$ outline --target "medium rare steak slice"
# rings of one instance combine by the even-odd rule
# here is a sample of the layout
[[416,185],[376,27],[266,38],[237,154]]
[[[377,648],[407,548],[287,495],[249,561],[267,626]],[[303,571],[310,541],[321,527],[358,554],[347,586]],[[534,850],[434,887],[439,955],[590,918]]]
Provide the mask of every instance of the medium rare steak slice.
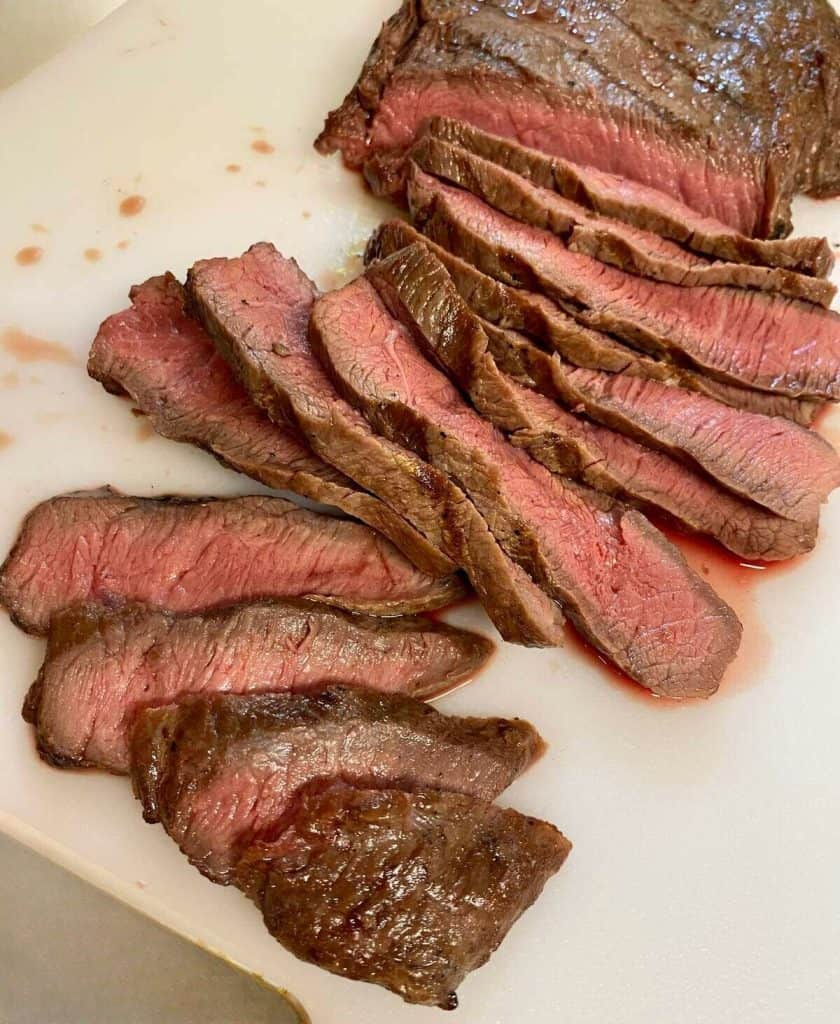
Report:
[[463,595],[464,587],[456,577],[433,579],[417,569],[386,540],[365,525],[316,513],[280,498],[257,496],[226,499],[136,498],[107,490],[54,497],[37,505],[26,517],[16,544],[0,571],[0,601],[24,631],[45,634],[55,614],[81,602],[97,602],[113,608],[136,601],[176,612],[196,612],[242,601],[282,597],[305,597],[359,611],[395,614],[442,607]]
[[425,129],[426,135],[452,143],[521,175],[542,188],[550,189],[592,211],[672,240],[690,250],[718,260],[777,268],[819,277],[826,277],[834,264],[834,255],[826,237],[799,237],[775,240],[762,240],[741,235],[723,223],[703,216],[666,193],[647,187],[634,180],[609,174],[590,166],[582,166],[520,145],[512,140],[485,132],[466,122],[437,117],[431,119]]
[[434,241],[509,284],[541,290],[576,310],[575,315],[589,326],[616,334],[632,345],[657,354],[667,353],[725,381],[798,397],[840,400],[840,316],[832,311],[764,293],[730,288],[686,288],[640,278],[566,248],[554,234],[514,221],[464,191],[448,186],[417,171],[408,184],[415,220]]
[[[370,180],[388,180],[387,169],[410,144],[428,116],[441,115],[466,121],[529,146],[666,191],[702,214],[725,222],[746,235],[774,236],[788,231],[790,196],[797,187],[835,192],[840,188],[836,157],[814,159],[813,154],[833,153],[838,121],[837,73],[824,70],[840,59],[836,18],[821,0],[797,0],[793,16],[786,0],[767,0],[760,14],[738,8],[744,22],[772,20],[775,31],[759,46],[747,32],[734,43],[709,29],[697,51],[702,67],[685,67],[657,42],[658,26],[674,22],[668,5],[643,4],[643,31],[629,25],[624,10],[629,2],[534,5],[530,0],[407,0],[382,29],[355,86],[340,109],[331,114],[316,144],[324,153],[339,149],[350,167],[366,167]],[[716,0],[722,18],[726,6]]]
[[589,211],[585,207],[467,150],[431,136],[425,136],[411,149],[411,158],[423,171],[463,188],[498,210],[522,222],[555,233],[571,249],[640,276],[684,286],[726,286],[747,288],[790,296],[828,307],[837,290],[830,281],[781,269],[710,260],[656,234]]
[[173,440],[195,444],[213,453],[222,463],[269,486],[294,492],[313,500],[337,507],[382,532],[420,568],[436,576],[446,573],[448,564],[439,551],[391,509],[312,453],[296,428],[275,424],[251,403],[199,323],[187,315],[185,290],[170,273],[150,280],[131,289],[131,307],[106,319],[93,342],[87,372],[113,393],[127,393],[149,418],[158,433]]
[[327,787],[312,785],[302,793],[291,819],[274,843],[259,843],[250,848],[238,866],[239,885],[254,898],[272,935],[297,956],[344,977],[380,984],[410,1002],[453,1009],[459,1004],[455,990],[469,972],[485,963],[520,915],[536,900],[548,879],[562,866],[572,846],[552,825],[465,795],[431,791],[363,790],[338,783]]
[[403,515],[466,572],[489,615],[505,640],[532,645],[555,645],[562,641],[562,616],[556,605],[504,554],[472,504],[446,478],[410,452],[376,435],[361,415],[340,397],[309,347],[307,331],[315,293],[314,286],[293,261],[284,259],[273,246],[263,243],[252,247],[241,259],[201,261],[189,273],[190,288],[207,327],[240,376],[254,401],[279,422],[286,416],[300,428],[315,451]]
[[188,273],[188,290],[202,322],[256,405],[279,424],[292,423],[300,430],[315,453],[378,497],[423,533],[440,550],[445,544],[435,507],[439,497],[425,464],[372,434],[365,421],[338,396],[308,347],[307,329],[317,289],[293,260],[286,259],[269,243],[257,243],[238,259],[214,259],[197,262]]
[[553,475],[504,440],[501,434],[466,405],[455,387],[421,355],[404,327],[391,318],[369,282],[363,278],[319,300],[317,306],[319,351],[348,396],[352,396],[378,429],[408,445],[454,479],[477,504],[504,548],[554,595],[583,634],[633,678],[656,693],[676,697],[707,695],[714,692],[740,641],[740,623],[709,586],[689,569],[680,553],[637,512],[625,509],[605,496]]
[[483,318],[501,327],[522,331],[541,340],[546,347],[557,352],[574,365],[611,372],[622,372],[677,385],[708,395],[733,407],[770,415],[782,416],[806,426],[811,424],[821,405],[815,403],[728,384],[677,366],[642,355],[605,334],[581,324],[545,296],[506,285],[484,274],[468,263],[444,249],[403,221],[391,220],[382,224],[370,238],[365,258],[367,262],[382,258],[418,241],[427,246],[444,265],[463,299]]
[[35,725],[39,752],[44,759],[59,766],[93,766],[124,774],[129,768],[129,734],[138,710],[174,702],[191,695],[288,691],[303,692],[336,682],[426,698],[472,677],[490,657],[494,645],[482,636],[423,618],[374,618],[300,600],[235,606],[204,615],[182,617],[136,605],[115,613],[97,606],[77,606],[52,618],[46,658],[26,701],[24,716]]
[[[533,347],[525,338],[478,321],[459,296],[442,263],[422,244],[416,243],[367,268],[367,275],[393,314],[409,326],[421,346],[446,369],[486,418],[510,435],[510,440],[552,471],[576,477],[598,490],[670,516],[691,530],[709,534],[743,558],[773,560],[784,559],[811,549],[816,540],[816,521],[804,524],[776,516],[715,486],[708,478],[674,459],[561,409],[555,402],[536,392],[531,369],[540,356],[553,371],[553,358],[546,353],[531,354]],[[516,380],[501,371],[491,352],[498,351],[506,369],[513,372]]]
[[543,748],[539,735],[528,723],[516,720],[446,716],[413,698],[334,686],[314,694],[221,695],[143,712],[138,717],[132,740],[132,777],[147,820],[160,822],[195,866],[215,882],[231,882],[238,857],[254,841],[276,835],[297,791],[311,780],[336,777],[360,785],[409,788],[439,787],[494,800],[534,759]]
[[518,333],[496,329],[490,330],[493,356],[507,372],[518,374],[523,368],[541,391],[607,426],[691,464],[730,491],[802,526],[803,543],[815,533],[821,505],[840,482],[840,457],[821,436],[787,421],[733,409],[705,396],[655,381],[625,374],[608,374],[570,366],[556,354],[548,355]]

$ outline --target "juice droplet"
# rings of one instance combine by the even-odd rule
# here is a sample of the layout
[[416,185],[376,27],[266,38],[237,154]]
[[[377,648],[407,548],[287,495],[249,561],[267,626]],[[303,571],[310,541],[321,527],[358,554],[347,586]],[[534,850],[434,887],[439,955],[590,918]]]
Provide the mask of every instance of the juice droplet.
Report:
[[39,246],[28,246],[21,249],[16,253],[15,258],[16,262],[22,266],[29,266],[39,263],[45,251]]
[[10,446],[13,442],[13,437],[9,434],[4,431],[0,430],[0,451]]
[[90,262],[98,262],[102,257],[102,251],[97,248],[86,248],[83,254],[85,259]]
[[121,249],[119,250],[124,250],[128,248],[130,244],[129,240],[121,240],[116,244],[116,248]]
[[0,347],[22,363],[28,363],[41,361],[65,364],[74,364],[76,360],[72,352],[64,346],[58,343],[38,338],[28,334],[15,327],[10,327],[3,331],[0,337]]
[[251,148],[256,152],[267,155],[275,152],[275,147],[265,140],[261,139],[256,139],[251,144]]
[[241,171],[241,165],[236,163],[231,163],[226,166],[226,171],[230,173],[237,173]]
[[119,206],[119,211],[122,216],[131,217],[138,215],[142,211],[146,204],[146,199],[141,195],[131,195],[122,200]]

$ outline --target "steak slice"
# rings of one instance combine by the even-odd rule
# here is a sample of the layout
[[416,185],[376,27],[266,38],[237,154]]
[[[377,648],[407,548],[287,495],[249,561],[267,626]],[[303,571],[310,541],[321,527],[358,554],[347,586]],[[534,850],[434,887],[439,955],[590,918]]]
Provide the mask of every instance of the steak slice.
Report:
[[245,855],[237,868],[239,883],[260,907],[269,932],[293,954],[341,976],[382,985],[409,1002],[454,1009],[459,1003],[455,991],[467,973],[486,962],[520,915],[536,900],[548,879],[562,866],[572,846],[552,825],[465,795],[432,791],[364,790],[337,783],[329,786],[312,785],[302,792],[291,820],[273,843],[256,843]]
[[611,372],[621,372],[676,385],[713,397],[730,406],[768,415],[782,416],[807,427],[812,423],[821,404],[727,384],[676,365],[644,356],[607,335],[581,324],[545,296],[506,285],[484,274],[468,263],[444,249],[403,221],[391,220],[382,224],[370,239],[365,258],[367,263],[382,258],[418,241],[427,246],[444,265],[462,297],[482,318],[502,327],[522,331],[538,339],[548,348],[557,352],[574,365]]
[[425,131],[428,136],[446,141],[515,172],[541,188],[550,189],[592,211],[671,240],[691,251],[719,260],[781,269],[818,277],[827,277],[834,263],[833,251],[825,237],[800,237],[772,240],[761,240],[740,234],[721,222],[701,215],[672,196],[628,178],[611,175],[591,166],[583,166],[520,145],[514,141],[485,132],[466,122],[436,117],[427,122]]
[[714,692],[740,641],[740,622],[709,586],[689,569],[681,554],[637,512],[625,509],[605,496],[553,475],[504,440],[501,434],[468,407],[452,384],[420,354],[405,329],[390,317],[369,282],[361,279],[318,300],[313,325],[319,350],[346,394],[351,395],[378,429],[408,445],[454,479],[475,502],[506,551],[562,603],[570,619],[598,649],[641,684],[659,694],[675,697],[706,695]]
[[252,842],[276,836],[298,789],[312,780],[338,777],[358,785],[410,788],[437,787],[493,799],[530,765],[542,748],[542,740],[530,724],[513,719],[448,717],[409,697],[334,686],[313,694],[218,695],[140,713],[132,737],[132,777],[147,820],[160,822],[196,867],[215,882],[230,883],[239,857]]
[[519,221],[558,235],[570,249],[640,276],[684,286],[724,286],[748,288],[785,295],[829,307],[837,290],[830,281],[781,269],[730,262],[712,261],[654,233],[590,211],[583,206],[465,149],[431,136],[425,136],[411,149],[411,158],[423,171],[463,188],[496,209]]
[[[813,548],[816,537],[816,520],[806,525],[776,516],[719,488],[701,474],[666,455],[567,412],[550,399],[530,389],[537,386],[530,371],[540,357],[548,366],[549,380],[553,380],[553,358],[546,353],[532,354],[528,340],[479,321],[463,303],[441,262],[422,244],[416,243],[367,268],[367,274],[391,312],[408,325],[421,346],[447,370],[484,416],[509,435],[510,441],[554,472],[575,477],[598,490],[622,498],[644,509],[664,513],[693,531],[709,534],[743,558],[772,560],[785,559]],[[502,372],[492,356],[495,349],[516,380]]]
[[277,423],[291,423],[300,430],[315,453],[379,498],[423,533],[440,552],[444,541],[435,509],[438,496],[425,464],[373,435],[363,418],[340,399],[309,349],[306,336],[317,289],[295,262],[284,258],[270,243],[257,243],[238,259],[214,259],[197,262],[188,273],[188,290],[201,321],[255,403]]
[[532,645],[556,645],[562,641],[562,615],[554,603],[502,552],[471,503],[446,478],[410,452],[376,435],[361,415],[340,397],[309,347],[307,331],[316,289],[294,262],[283,258],[273,246],[263,243],[252,247],[241,259],[201,261],[189,273],[189,287],[206,326],[246,386],[253,400],[277,422],[287,417],[299,427],[315,451],[401,514],[467,573],[488,614],[505,640]]
[[495,328],[490,332],[494,357],[507,372],[519,374],[523,369],[543,393],[559,399],[571,409],[583,411],[592,419],[691,464],[730,491],[802,526],[803,542],[814,535],[822,503],[840,482],[840,457],[820,435],[784,420],[733,409],[702,395],[643,378],[620,374],[608,374],[570,366],[557,355],[544,353],[518,333]]
[[[743,23],[763,23],[760,36],[742,32],[736,40],[721,38],[711,16],[689,67],[674,56],[686,39],[675,39],[671,50],[657,42],[660,24],[665,35],[676,19],[669,5],[626,1],[536,5],[529,0],[406,0],[384,27],[343,107],[331,114],[316,144],[323,153],[340,149],[348,165],[365,168],[370,181],[390,181],[389,171],[431,115],[448,116],[569,160],[631,179],[671,194],[700,213],[720,220],[746,235],[775,236],[790,230],[790,196],[797,187],[831,193],[840,189],[835,141],[839,122],[838,77],[832,66],[840,62],[840,41],[836,19],[823,0],[762,0],[760,12],[738,10]],[[729,12],[721,0],[714,0],[715,13],[722,19]],[[632,9],[641,10],[638,27],[627,22]],[[700,32],[690,8],[682,18]]]
[[131,288],[131,307],[104,320],[94,341],[88,363],[88,373],[113,393],[127,394],[148,417],[158,433],[173,440],[194,444],[212,453],[221,463],[271,487],[291,491],[313,500],[336,507],[380,530],[422,570],[434,575],[445,574],[451,566],[438,550],[391,509],[312,453],[300,433],[291,426],[274,424],[251,403],[199,323],[187,314],[185,290],[170,273]]
[[198,616],[181,617],[136,605],[116,612],[96,606],[76,606],[52,618],[45,660],[25,702],[24,716],[35,725],[39,754],[56,766],[101,767],[120,774],[129,771],[129,735],[138,710],[174,702],[190,695],[291,691],[304,692],[336,682],[427,698],[470,678],[488,661],[494,645],[482,636],[423,618],[373,618],[299,600],[236,606]]
[[386,540],[365,525],[312,512],[280,498],[255,496],[227,499],[136,498],[107,490],[59,496],[40,503],[26,517],[16,544],[0,571],[0,601],[24,631],[45,635],[54,615],[74,604],[96,602],[112,608],[137,601],[178,613],[202,611],[237,602],[280,597],[307,598],[359,611],[395,614],[443,607],[465,594],[458,578],[433,579],[416,568]]
[[797,397],[840,400],[840,315],[805,303],[746,290],[727,288],[685,288],[630,275],[565,247],[554,234],[522,224],[492,209],[471,194],[448,186],[417,171],[409,184],[412,209],[417,222],[432,239],[506,283],[542,291],[575,309],[575,315],[589,326],[615,334],[632,345],[656,354],[666,353],[724,381]]

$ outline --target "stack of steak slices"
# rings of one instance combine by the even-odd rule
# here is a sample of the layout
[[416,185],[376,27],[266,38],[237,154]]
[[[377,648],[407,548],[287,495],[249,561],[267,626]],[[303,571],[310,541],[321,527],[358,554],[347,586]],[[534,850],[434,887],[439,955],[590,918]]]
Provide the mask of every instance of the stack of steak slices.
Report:
[[711,217],[748,236],[776,237],[790,230],[790,198],[797,190],[825,196],[840,193],[840,166],[835,142],[840,121],[840,38],[837,17],[826,0],[760,0],[748,6],[716,0],[652,4],[646,0],[586,0],[570,4],[507,0],[406,0],[383,27],[350,94],[330,116],[316,146],[323,152],[340,151],[349,166],[362,170],[380,192],[400,189],[400,159],[429,116],[451,116],[547,153],[660,190],[707,219],[700,232],[710,238],[722,233],[707,223]]
[[147,820],[160,821],[193,863],[214,882],[238,884],[260,906],[270,932],[296,955],[342,975],[383,985],[410,1002],[455,1008],[455,990],[466,973],[485,962],[513,924],[565,860],[571,845],[553,826],[490,803],[538,754],[542,744],[533,727],[521,721],[448,717],[410,698],[332,687],[315,694],[223,695],[141,713],[132,737],[132,778]]

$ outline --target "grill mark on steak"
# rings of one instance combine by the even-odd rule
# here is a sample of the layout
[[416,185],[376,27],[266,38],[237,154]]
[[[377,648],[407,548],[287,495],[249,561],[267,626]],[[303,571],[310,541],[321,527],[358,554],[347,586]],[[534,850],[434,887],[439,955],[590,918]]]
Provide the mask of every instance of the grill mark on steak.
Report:
[[520,915],[531,905],[570,852],[571,843],[551,824],[464,795],[428,791],[408,793],[394,789],[370,791],[336,784],[325,788],[315,785],[303,791],[291,821],[273,844],[254,844],[238,866],[239,883],[259,905],[270,933],[296,956],[342,976],[383,985],[409,1002],[454,1009],[459,1005],[455,991],[467,973],[485,963]]
[[606,497],[552,475],[510,444],[489,424],[467,407],[451,383],[420,354],[404,328],[389,316],[370,283],[362,279],[318,300],[316,313],[332,330],[319,332],[319,353],[342,388],[379,430],[409,446],[453,478],[475,502],[506,551],[556,596],[577,627],[603,652],[633,678],[656,693],[677,697],[707,695],[716,689],[725,668],[735,654],[740,638],[740,622],[712,590],[689,569],[680,553],[637,512],[625,509]]
[[250,402],[201,325],[186,313],[186,291],[170,273],[131,288],[131,307],[106,319],[95,336],[88,362],[88,373],[112,393],[128,394],[162,436],[206,449],[224,465],[271,487],[291,491],[313,500],[336,507],[383,533],[423,571],[440,576],[452,567],[422,535],[371,494],[357,488],[351,480],[313,454],[299,432],[291,426],[274,424]]
[[683,286],[717,286],[740,287],[781,294],[828,307],[837,290],[829,281],[774,268],[710,261],[704,257],[688,252],[675,243],[650,232],[587,211],[584,207],[466,150],[426,135],[411,149],[411,159],[424,171],[466,190],[501,212],[519,221],[556,234],[570,249],[640,276]]
[[636,277],[567,249],[555,235],[508,218],[468,193],[444,184],[416,169],[409,185],[414,220],[437,242],[506,283],[543,291],[567,305],[584,324],[614,333],[632,345],[657,354],[666,353],[724,381],[797,397],[840,400],[840,317],[832,311],[788,299],[745,290],[715,287],[685,288]]
[[[644,4],[641,25],[624,3],[547,6],[501,0],[434,3],[429,0],[404,0],[400,11],[384,25],[353,90],[329,118],[315,145],[324,153],[340,149],[348,166],[364,169],[374,185],[399,186],[398,160],[429,116],[449,116],[543,151],[653,186],[748,235],[775,236],[790,230],[790,197],[796,187],[837,192],[840,187],[836,150],[838,75],[825,70],[840,53],[836,17],[825,5],[815,19],[811,0],[796,5],[809,20],[801,27],[780,0],[765,5],[777,28],[759,54],[751,39],[732,45],[716,37],[708,52],[700,48],[695,55],[704,67],[687,68],[649,40],[673,18],[663,5]],[[804,55],[812,73],[803,77],[786,74]],[[733,51],[730,63],[716,63],[718,51],[727,46]],[[740,10],[741,18],[752,24],[753,12]]]
[[[817,523],[800,524],[772,514],[715,486],[705,477],[664,454],[564,411],[554,402],[530,389],[538,386],[533,376],[553,378],[551,355],[536,352],[526,339],[477,320],[464,304],[442,264],[422,243],[416,243],[371,266],[366,273],[391,311],[412,329],[414,336],[455,379],[482,415],[510,435],[510,441],[554,472],[577,477],[595,489],[666,514],[693,531],[710,534],[743,558],[772,560],[788,558],[814,547]],[[507,373],[513,372],[516,380],[501,371],[493,357],[497,351]],[[544,360],[548,371],[539,372],[539,359]]]
[[334,686],[313,694],[218,695],[140,713],[132,735],[132,778],[147,821],[160,821],[192,863],[215,882],[230,883],[240,854],[255,840],[274,838],[297,790],[312,780],[337,777],[360,785],[411,788],[435,787],[495,799],[541,752],[542,740],[530,724],[515,719],[449,717],[410,697]]
[[620,372],[679,386],[714,398],[730,406],[768,415],[784,417],[805,426],[810,425],[821,406],[815,403],[726,384],[669,363],[643,356],[607,335],[582,325],[544,296],[508,286],[484,274],[402,221],[392,220],[382,224],[370,239],[365,256],[366,262],[385,257],[415,242],[422,242],[443,264],[462,297],[481,317],[500,327],[525,332],[575,365],[614,373]]
[[523,146],[510,139],[485,132],[466,122],[434,116],[426,125],[424,134],[453,144],[504,167],[542,188],[550,189],[592,211],[677,242],[689,250],[719,260],[775,268],[817,277],[827,277],[834,264],[834,254],[826,238],[810,237],[764,240],[741,235],[723,223],[699,214],[673,197],[635,181],[606,173],[594,167],[579,165]]
[[95,602],[114,607],[137,601],[176,612],[196,612],[242,601],[282,597],[304,597],[358,611],[395,615],[445,606],[463,595],[464,587],[456,577],[434,579],[421,572],[385,539],[363,524],[322,515],[276,497],[253,496],[227,499],[156,499],[128,497],[109,490],[61,496],[42,502],[27,515],[16,543],[0,571],[0,601],[23,630],[44,635],[53,615],[77,603]]
[[253,247],[240,259],[202,261],[189,272],[189,286],[206,326],[257,404],[277,421],[287,416],[300,428],[316,452],[400,512],[467,573],[488,614],[505,639],[530,645],[556,645],[562,641],[562,615],[554,603],[503,553],[471,503],[445,477],[406,449],[377,436],[360,414],[341,398],[311,351],[306,335],[316,289],[291,260],[284,259],[273,246],[263,243]]
[[493,643],[480,635],[420,617],[378,619],[301,601],[284,601],[237,606],[198,616],[178,616],[140,606],[113,612],[98,606],[74,607],[52,618],[45,660],[25,702],[24,717],[36,726],[37,749],[43,758],[56,766],[99,767],[122,774],[129,770],[129,733],[137,711],[178,701],[189,695],[291,691],[306,692],[335,682],[426,698],[473,677],[492,655]]

